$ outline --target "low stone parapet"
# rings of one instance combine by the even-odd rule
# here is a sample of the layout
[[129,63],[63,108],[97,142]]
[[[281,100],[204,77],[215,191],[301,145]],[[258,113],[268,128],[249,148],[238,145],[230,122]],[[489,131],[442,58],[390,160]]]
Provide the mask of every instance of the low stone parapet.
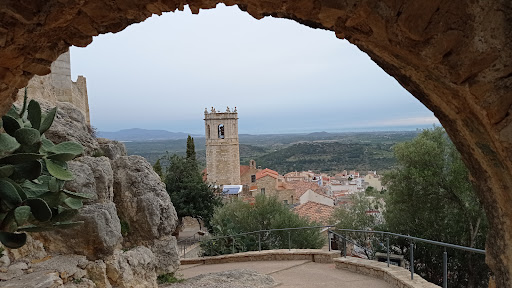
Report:
[[279,249],[281,250],[276,250],[254,251],[208,257],[181,259],[181,265],[198,264],[216,264],[238,262],[261,261],[271,261],[294,260],[308,260],[319,263],[332,263],[333,259],[340,256],[340,251],[325,251],[313,249]]
[[440,287],[427,281],[418,275],[414,273],[414,279],[411,280],[411,276],[410,271],[398,266],[391,265],[388,268],[386,263],[351,257],[342,257],[333,259],[337,269],[342,269],[361,274],[372,276],[384,280],[394,287],[401,288],[429,288]]
[[246,252],[208,257],[181,259],[181,265],[204,264],[216,264],[240,262],[261,261],[305,260],[320,263],[335,263],[336,268],[374,277],[385,281],[394,287],[401,288],[433,288],[438,286],[427,281],[415,273],[412,281],[410,271],[398,266],[391,265],[387,268],[387,263],[352,257],[340,257],[340,251],[327,251],[312,249],[282,249],[280,250],[271,250]]

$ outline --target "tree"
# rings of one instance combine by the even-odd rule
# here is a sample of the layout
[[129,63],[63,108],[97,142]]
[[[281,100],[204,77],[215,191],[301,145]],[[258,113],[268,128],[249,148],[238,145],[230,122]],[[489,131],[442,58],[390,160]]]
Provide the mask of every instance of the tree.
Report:
[[186,159],[194,163],[197,163],[196,157],[195,146],[193,138],[189,135],[188,134],[187,140],[186,155]]
[[[331,222],[339,229],[370,230],[368,231],[382,229],[383,221],[380,213],[383,209],[383,196],[372,187],[368,187],[365,192],[359,192],[352,195],[351,200],[352,203],[342,205],[336,208],[331,218]],[[379,247],[377,238],[376,240],[373,233],[344,233],[346,237],[355,242],[360,246],[365,248],[364,252],[369,259],[372,259],[375,253]],[[368,213],[371,212],[375,212],[378,211],[378,213]]]
[[221,204],[220,198],[215,195],[212,187],[205,183],[199,170],[197,161],[195,155],[193,139],[189,135],[189,140],[187,140],[187,157],[182,157],[175,155],[165,157],[168,163],[164,179],[167,191],[170,196],[177,213],[179,223],[178,228],[183,222],[183,217],[189,216],[203,221],[206,227],[210,228],[210,220],[213,215],[215,207]]
[[[384,177],[384,183],[388,188],[388,197],[386,201],[386,210],[384,214],[387,227],[390,231],[455,244],[483,249],[485,245],[486,229],[487,224],[484,212],[477,198],[469,178],[469,174],[459,154],[443,129],[437,126],[433,129],[425,130],[411,141],[398,144],[393,149],[399,165],[397,170],[387,173]],[[483,287],[488,285],[484,282],[488,279],[488,269],[482,256],[450,249],[448,253],[450,258],[450,287]],[[442,283],[442,255],[443,249],[436,246],[416,243],[415,256],[416,271],[426,279],[437,284]],[[402,243],[402,251],[406,253],[409,243]]]
[[[313,222],[294,213],[285,205],[279,201],[274,197],[267,197],[258,194],[253,205],[239,200],[236,200],[217,209],[212,220],[213,233],[214,237],[225,236],[254,231],[283,228],[315,226],[319,224]],[[233,245],[236,252],[251,251],[255,251],[259,249],[259,239],[261,239],[261,246],[263,250],[272,249],[281,249],[288,248],[290,244],[293,249],[319,249],[324,245],[325,240],[318,229],[303,229],[291,231],[276,231],[258,234],[252,234],[236,237],[235,239],[229,238],[223,238],[219,240],[212,241],[206,240],[202,242],[203,255],[216,255],[232,253]]]
[[163,171],[161,165],[160,160],[159,158],[153,166],[153,169],[160,177],[162,179],[164,178]]

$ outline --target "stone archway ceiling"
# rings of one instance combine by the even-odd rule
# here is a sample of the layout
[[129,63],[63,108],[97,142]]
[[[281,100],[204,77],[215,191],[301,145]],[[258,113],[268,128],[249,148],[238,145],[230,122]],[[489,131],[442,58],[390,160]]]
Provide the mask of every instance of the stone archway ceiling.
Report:
[[[487,260],[496,276],[497,286],[510,286],[512,271],[512,197],[512,50],[512,5],[510,0],[454,0],[450,1],[426,0],[306,0],[286,1],[258,0],[221,1],[228,5],[236,5],[257,19],[269,16],[288,18],[311,27],[332,30],[338,38],[345,38],[370,55],[374,61],[435,113],[461,152],[479,189],[479,195],[486,210],[491,228],[487,244]],[[104,33],[121,31],[132,23],[142,22],[153,14],[183,9],[188,3],[195,14],[199,9],[214,8],[219,1],[197,0],[184,1],[162,0],[3,0],[0,4],[0,113],[5,113],[12,102],[18,89],[24,87],[33,75],[44,75],[50,72],[50,64],[71,45],[84,47],[92,42],[92,37]]]

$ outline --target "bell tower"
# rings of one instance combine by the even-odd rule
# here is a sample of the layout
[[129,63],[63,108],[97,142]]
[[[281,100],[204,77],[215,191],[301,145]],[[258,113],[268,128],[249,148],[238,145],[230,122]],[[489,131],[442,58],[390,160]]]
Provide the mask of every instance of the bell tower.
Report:
[[209,113],[206,108],[204,113],[205,119],[206,154],[207,182],[216,185],[240,185],[240,162],[239,149],[238,126],[238,114],[236,108],[232,112],[228,106],[225,112],[218,112],[212,107]]

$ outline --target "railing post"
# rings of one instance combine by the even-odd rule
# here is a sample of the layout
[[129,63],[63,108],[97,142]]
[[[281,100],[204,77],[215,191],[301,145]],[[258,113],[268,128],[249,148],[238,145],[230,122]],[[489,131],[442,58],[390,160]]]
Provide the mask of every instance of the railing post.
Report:
[[235,254],[235,239],[236,238],[232,237],[232,254]]
[[411,280],[413,280],[414,270],[414,245],[411,241],[410,248],[410,268],[411,276]]
[[448,259],[446,249],[445,250],[443,254],[443,288],[447,288],[447,281],[448,271],[447,265]]
[[289,244],[289,252],[291,249],[291,234],[290,230],[288,230],[288,234],[289,238],[288,236],[289,240],[288,238],[289,242],[288,240]]
[[346,259],[347,253],[347,246],[346,248],[347,243],[345,242],[347,242],[345,236],[347,234],[344,234],[343,241],[343,250],[344,256]]
[[258,236],[259,250],[261,253],[261,231],[260,233],[259,231]]
[[389,267],[390,263],[390,252],[389,241],[389,237],[388,235],[386,239],[387,251],[387,267]]
[[331,251],[331,236],[330,234],[331,232],[328,228],[327,232],[328,244],[329,251]]

